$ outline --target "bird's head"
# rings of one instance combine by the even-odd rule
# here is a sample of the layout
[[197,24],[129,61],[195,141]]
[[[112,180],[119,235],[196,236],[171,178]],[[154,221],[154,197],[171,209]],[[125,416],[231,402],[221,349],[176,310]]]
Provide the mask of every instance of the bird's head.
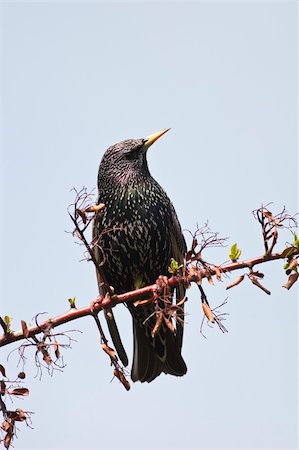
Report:
[[99,175],[98,180],[99,184],[107,181],[112,178],[116,181],[119,180],[123,182],[135,179],[149,174],[146,157],[146,153],[148,149],[152,144],[169,130],[168,128],[141,139],[130,139],[122,141],[111,146],[107,149],[102,159],[99,170]]

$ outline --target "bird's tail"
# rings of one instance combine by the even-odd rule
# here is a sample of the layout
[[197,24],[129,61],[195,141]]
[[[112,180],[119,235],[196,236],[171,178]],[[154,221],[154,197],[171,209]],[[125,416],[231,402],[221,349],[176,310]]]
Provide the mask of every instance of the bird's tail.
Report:
[[[156,321],[147,320],[146,326],[141,321],[141,314],[136,315],[136,308],[134,312],[130,307],[133,318],[133,328],[134,342],[133,361],[131,373],[131,377],[133,381],[150,382],[152,381],[163,372],[169,374],[176,376],[182,376],[187,372],[187,368],[181,354],[181,348],[177,343],[176,337],[163,322],[158,332],[152,337],[151,332]],[[142,315],[146,317],[145,312]],[[142,307],[143,311],[146,309]],[[150,324],[147,322],[153,322]]]

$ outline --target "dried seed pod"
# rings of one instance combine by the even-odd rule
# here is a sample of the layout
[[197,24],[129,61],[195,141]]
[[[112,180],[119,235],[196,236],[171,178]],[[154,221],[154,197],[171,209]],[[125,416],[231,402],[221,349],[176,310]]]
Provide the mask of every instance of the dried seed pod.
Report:
[[135,307],[148,304],[151,303],[152,303],[153,299],[151,297],[150,299],[140,300],[135,301],[133,304]]
[[88,206],[85,210],[85,212],[89,213],[94,212],[94,213],[98,213],[104,209],[105,208],[105,204],[103,203],[98,203],[100,204],[96,204]]
[[41,351],[43,355],[43,360],[44,360],[46,364],[50,366],[52,363],[53,362],[51,357],[48,351],[44,349],[42,350]]
[[0,382],[0,393],[1,395],[6,393],[6,384],[2,379]]
[[193,266],[192,265],[189,269],[188,267],[187,278],[187,279],[190,283],[190,281],[194,281],[199,285],[201,285],[201,280],[202,280],[200,272],[200,270]]
[[5,435],[4,442],[4,446],[7,450],[10,446],[11,442],[14,435],[13,426],[13,425],[11,422],[9,429],[7,430],[7,434]]
[[259,278],[264,278],[264,274],[258,271],[254,271],[253,270],[252,275]]
[[174,306],[178,307],[182,306],[187,300],[189,298],[185,297],[183,298]]
[[60,347],[58,342],[55,338],[54,341],[54,352],[57,359],[59,359],[61,355],[60,352]]
[[117,360],[117,358],[115,350],[107,345],[108,344],[102,343],[101,346],[102,348],[112,359]]
[[118,369],[116,367],[114,370],[114,376],[118,378],[119,380],[123,385],[128,392],[130,389],[130,384],[123,373]]
[[26,322],[23,320],[21,320],[21,324],[23,333],[25,338],[28,338],[29,336],[29,332]]
[[202,308],[205,315],[208,321],[212,322],[213,323],[215,322],[214,315],[210,307],[207,303],[202,303]]
[[293,272],[295,273],[290,274],[288,278],[288,281],[282,286],[285,288],[289,290],[298,279],[299,275],[299,273],[297,272]]
[[0,366],[0,372],[5,378],[6,376],[6,372],[4,367],[1,363]]
[[25,396],[29,395],[29,390],[26,388],[15,388],[7,392],[11,395],[21,396]]
[[217,280],[220,281],[222,280],[221,275],[221,269],[219,267],[215,267],[215,272]]
[[26,420],[27,419],[27,415],[25,411],[22,409],[18,408],[16,409],[17,417],[14,419],[17,421],[21,421],[21,422]]
[[172,333],[175,333],[175,329],[173,325],[171,320],[169,319],[164,315],[163,314],[163,318],[166,325]]
[[214,281],[211,275],[209,274],[211,273],[207,273],[207,279],[210,285],[214,285]]
[[292,246],[293,247],[288,247],[284,249],[284,250],[281,254],[281,256],[285,258],[289,258],[293,256],[294,255],[296,251],[296,247]]
[[155,335],[159,330],[161,326],[163,319],[163,313],[160,311],[159,310],[156,314],[156,322],[154,327],[151,332],[152,339]]
[[80,216],[84,224],[86,224],[87,220],[87,218],[85,213],[86,212],[80,209],[76,209],[76,211],[75,212],[77,217]]
[[297,268],[298,264],[298,260],[296,258],[292,258],[291,261],[290,261],[287,269],[286,272],[287,275],[290,275],[291,272]]
[[253,284],[260,288],[262,290],[268,295],[272,294],[271,293],[269,290],[262,285],[261,284],[256,277],[255,277],[251,275],[249,275],[249,277]]
[[11,423],[9,419],[7,419],[3,421],[1,425],[1,429],[6,432],[10,429],[11,425]]
[[236,280],[226,287],[226,291],[227,290],[233,287],[238,285],[239,284],[243,281],[245,276],[244,275],[240,275],[242,276],[239,276]]
[[272,222],[273,220],[274,222],[274,218],[272,214],[269,210],[265,209],[263,209],[262,212],[263,216],[267,218],[268,220]]

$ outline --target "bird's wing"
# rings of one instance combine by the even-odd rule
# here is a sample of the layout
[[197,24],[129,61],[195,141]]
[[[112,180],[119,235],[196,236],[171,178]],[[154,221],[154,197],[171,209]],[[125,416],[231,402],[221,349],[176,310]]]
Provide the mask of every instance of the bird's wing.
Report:
[[[172,210],[172,222],[170,235],[171,247],[171,254],[174,259],[180,264],[184,263],[184,259],[187,249],[186,244],[181,228],[178,218],[173,207]],[[183,338],[183,333],[184,323],[177,320],[176,325],[176,344],[179,351],[181,351]],[[176,303],[179,303],[185,296],[186,289],[183,285],[179,285],[175,290],[176,294]],[[180,319],[184,320],[184,302],[180,307]]]
[[[128,366],[128,358],[122,342],[118,328],[115,319],[113,312],[111,308],[106,308],[104,312],[109,332],[117,354],[121,361],[124,366]],[[95,218],[93,225],[93,242],[97,242],[96,241],[99,235],[99,221]],[[99,289],[99,293],[104,296],[106,295],[105,288],[101,279],[99,272],[96,270],[98,285]],[[100,251],[97,245],[93,246],[95,257],[98,263],[102,263],[102,256]]]
[[187,249],[186,244],[178,218],[174,209],[172,205],[171,226],[171,230],[170,235],[172,256],[179,264],[183,263],[183,262],[185,255]]

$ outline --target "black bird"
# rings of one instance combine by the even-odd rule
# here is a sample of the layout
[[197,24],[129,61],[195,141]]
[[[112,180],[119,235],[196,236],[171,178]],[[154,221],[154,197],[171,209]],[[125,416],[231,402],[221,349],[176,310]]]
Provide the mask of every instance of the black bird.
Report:
[[[113,287],[116,294],[127,292],[139,287],[154,283],[159,275],[168,275],[168,267],[172,257],[179,263],[183,262],[186,246],[175,210],[166,193],[150,174],[146,157],[148,148],[169,129],[165,129],[146,138],[126,140],[113,145],[107,149],[100,164],[98,175],[99,203],[105,203],[105,211],[94,219],[93,238],[99,242],[95,247],[98,260],[102,259],[98,247],[104,255],[103,271],[108,284]],[[153,339],[151,332],[155,322],[154,306],[151,304],[137,307],[127,304],[133,318],[134,351],[131,377],[133,381],[150,382],[163,372],[180,377],[186,373],[187,368],[181,354],[183,327],[179,323],[174,334],[163,324]],[[111,309],[106,315],[110,333],[118,354],[124,365],[129,363],[122,344]],[[179,299],[184,297],[184,289],[180,286],[176,294]]]

